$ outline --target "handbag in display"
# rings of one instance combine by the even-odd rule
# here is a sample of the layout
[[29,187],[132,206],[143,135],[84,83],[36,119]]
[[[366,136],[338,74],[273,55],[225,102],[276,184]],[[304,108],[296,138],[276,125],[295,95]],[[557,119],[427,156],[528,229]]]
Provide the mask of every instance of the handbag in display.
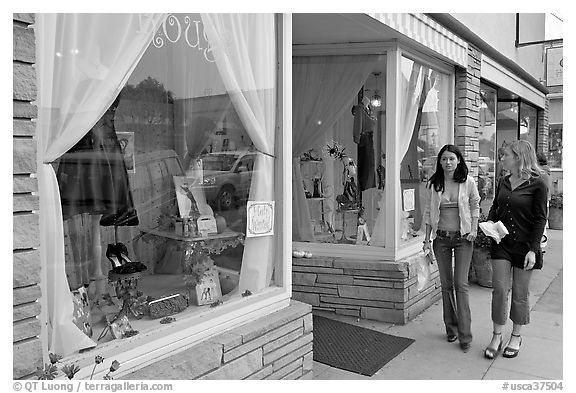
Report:
[[180,294],[176,294],[174,295],[168,296],[155,300],[149,302],[148,305],[149,309],[150,317],[154,319],[161,318],[171,315],[176,314],[184,310],[188,307],[188,301],[185,297]]

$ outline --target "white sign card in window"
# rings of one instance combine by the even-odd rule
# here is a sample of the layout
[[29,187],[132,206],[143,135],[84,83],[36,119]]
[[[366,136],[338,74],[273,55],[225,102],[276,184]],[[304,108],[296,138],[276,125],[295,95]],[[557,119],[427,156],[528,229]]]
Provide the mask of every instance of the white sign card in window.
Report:
[[247,228],[246,237],[253,237],[273,235],[274,233],[274,219],[275,201],[248,201],[247,206]]
[[403,210],[406,211],[411,211],[415,209],[415,190],[413,189],[405,189],[403,192]]

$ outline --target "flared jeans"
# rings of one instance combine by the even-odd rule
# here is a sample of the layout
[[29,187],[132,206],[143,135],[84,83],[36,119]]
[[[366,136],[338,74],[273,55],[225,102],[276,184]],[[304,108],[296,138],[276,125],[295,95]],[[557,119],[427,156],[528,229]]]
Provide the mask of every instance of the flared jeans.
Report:
[[441,284],[442,299],[443,307],[443,318],[447,335],[457,335],[460,343],[470,343],[472,340],[471,325],[471,315],[469,303],[469,292],[468,276],[473,250],[473,243],[461,236],[455,237],[446,237],[438,235],[433,242],[433,250],[437,260]]

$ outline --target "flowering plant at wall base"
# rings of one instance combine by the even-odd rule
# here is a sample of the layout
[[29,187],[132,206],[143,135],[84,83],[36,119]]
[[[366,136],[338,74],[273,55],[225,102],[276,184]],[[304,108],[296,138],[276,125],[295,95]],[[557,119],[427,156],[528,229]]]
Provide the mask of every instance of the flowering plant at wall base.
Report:
[[554,208],[563,209],[563,193],[559,193],[551,195],[551,197],[549,205],[550,208]]
[[[81,370],[76,364],[69,364],[62,366],[59,371],[56,364],[60,362],[62,356],[51,353],[49,354],[50,364],[44,364],[44,368],[38,367],[36,373],[39,380],[53,380],[57,378],[60,372],[65,375],[70,381]],[[107,373],[103,378],[105,380],[112,380],[113,378],[110,374],[116,371],[120,368],[120,362],[113,360]],[[105,359],[101,356],[97,355],[94,360],[94,364],[90,378],[92,380],[97,365],[103,363]]]

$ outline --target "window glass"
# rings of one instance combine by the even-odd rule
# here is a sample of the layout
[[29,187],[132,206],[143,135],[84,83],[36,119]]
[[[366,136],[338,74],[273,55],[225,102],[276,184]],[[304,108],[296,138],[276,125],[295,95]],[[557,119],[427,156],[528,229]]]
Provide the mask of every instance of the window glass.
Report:
[[562,157],[563,143],[562,138],[563,124],[551,124],[550,127],[548,143],[549,143],[548,155],[549,165],[552,168],[562,168]]
[[505,147],[510,143],[518,139],[519,121],[519,103],[516,101],[498,101],[497,104],[496,133],[496,154],[497,158],[495,166],[496,172],[496,185],[501,176],[507,174],[500,162]]
[[[385,57],[326,56],[322,57],[295,58],[293,67],[294,91],[293,122],[296,154],[303,152],[298,155],[294,178],[302,181],[294,184],[293,215],[294,240],[314,243],[347,244],[380,247],[385,247],[385,173],[386,159],[385,116],[386,66]],[[310,144],[311,134],[304,136],[299,140],[300,125],[315,131],[315,127],[323,127],[324,121],[329,122],[330,126],[322,128]],[[308,123],[311,118],[316,119],[313,125]],[[318,103],[317,96],[326,97]]]
[[398,235],[404,243],[425,232],[422,223],[426,194],[426,183],[436,168],[437,155],[442,146],[450,142],[452,138],[449,126],[450,105],[449,82],[448,76],[433,69],[407,58],[403,57],[401,72],[401,128],[398,134],[398,139],[400,147],[400,154],[402,158],[400,168],[400,231]]
[[520,139],[529,141],[536,151],[537,145],[537,108],[534,107],[526,103],[522,102],[520,105]]
[[[143,333],[158,326],[158,318],[179,311],[178,318],[196,314],[222,302],[232,302],[275,283],[272,276],[275,247],[273,235],[247,239],[247,200],[268,201],[274,199],[274,139],[276,104],[276,40],[273,17],[246,15],[236,17],[240,24],[232,23],[234,16],[210,17],[198,14],[172,14],[162,25],[114,103],[82,140],[59,159],[57,173],[63,209],[67,277],[72,294],[79,300],[75,305],[75,323],[101,344],[109,341],[126,330]],[[226,64],[217,63],[206,31],[209,23],[218,34],[228,55]],[[266,210],[258,223],[267,226],[273,210]],[[107,321],[116,323],[114,335],[106,332]],[[239,45],[235,38],[243,37],[255,45]],[[121,328],[121,315],[126,315],[130,326]],[[259,251],[260,262],[249,255]],[[239,58],[248,59],[241,63],[233,61]]]
[[477,184],[481,200],[480,202],[481,212],[487,215],[494,197],[495,187],[496,138],[496,105],[497,93],[495,89],[482,83],[480,93],[481,101],[479,115],[479,146],[478,177]]

